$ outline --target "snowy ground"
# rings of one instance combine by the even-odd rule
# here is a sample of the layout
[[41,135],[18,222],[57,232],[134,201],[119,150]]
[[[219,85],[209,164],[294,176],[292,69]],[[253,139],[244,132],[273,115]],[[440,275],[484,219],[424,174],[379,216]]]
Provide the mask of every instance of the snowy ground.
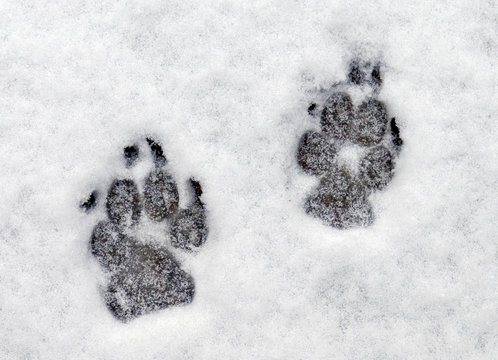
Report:
[[[495,359],[498,352],[498,252],[497,248],[498,180],[498,78],[497,7],[493,1],[272,1],[136,1],[13,1],[0,2],[0,153],[2,158],[0,224],[0,359]],[[191,174],[202,180],[210,230],[208,241],[198,253],[181,258],[197,282],[195,303],[144,316],[126,325],[115,320],[105,307],[98,287],[102,274],[87,247],[94,224],[105,216],[102,205],[88,216],[80,211],[77,204],[95,188],[105,191],[114,177],[125,174],[121,148],[151,133],[162,141],[178,182],[183,185]],[[377,218],[372,227],[343,231],[335,230],[304,214],[302,203],[317,181],[301,172],[294,157],[300,135],[314,125],[305,111],[315,89],[345,79],[348,61],[353,55],[383,59],[385,83],[380,96],[398,122],[405,143],[390,187],[372,197]]]

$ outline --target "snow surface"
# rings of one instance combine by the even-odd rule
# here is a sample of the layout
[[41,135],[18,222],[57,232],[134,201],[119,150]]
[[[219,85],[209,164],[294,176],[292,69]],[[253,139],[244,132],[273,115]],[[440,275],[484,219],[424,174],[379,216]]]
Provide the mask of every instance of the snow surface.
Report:
[[[249,1],[245,2],[172,0],[84,1],[2,1],[0,5],[0,153],[2,157],[0,216],[0,359],[496,359],[498,352],[498,252],[497,248],[498,212],[498,82],[497,5],[493,0],[443,1]],[[191,174],[202,181],[210,234],[202,249],[181,259],[196,281],[196,296],[192,305],[164,310],[124,324],[114,319],[105,306],[99,288],[103,274],[87,247],[93,226],[105,216],[102,204],[87,216],[77,206],[94,189],[104,192],[115,177],[127,175],[121,148],[151,134],[161,141],[182,192]],[[400,127],[404,145],[392,184],[372,197],[376,219],[371,227],[344,231],[328,227],[304,213],[301,205],[318,180],[301,172],[294,157],[300,136],[318,125],[305,112],[317,89],[345,79],[349,60],[355,55],[383,60],[384,85],[380,95]]]

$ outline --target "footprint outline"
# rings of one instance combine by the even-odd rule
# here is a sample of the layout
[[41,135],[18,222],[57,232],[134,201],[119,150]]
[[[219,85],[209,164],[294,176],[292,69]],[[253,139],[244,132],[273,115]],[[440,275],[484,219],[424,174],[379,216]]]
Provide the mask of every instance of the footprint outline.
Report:
[[[106,305],[112,314],[121,321],[126,322],[146,314],[173,306],[192,303],[195,292],[195,283],[193,277],[187,272],[169,249],[167,243],[150,242],[144,243],[136,239],[136,229],[144,215],[156,223],[169,222],[170,246],[189,252],[202,246],[207,239],[208,231],[205,205],[202,200],[202,187],[199,181],[193,178],[188,179],[193,193],[193,200],[185,209],[179,206],[180,198],[175,180],[168,170],[168,163],[161,146],[157,141],[149,137],[145,139],[152,154],[154,166],[146,177],[142,196],[138,189],[137,182],[130,178],[115,178],[108,190],[105,202],[107,219],[98,222],[93,229],[89,245],[91,253],[96,259],[107,275],[109,280],[103,294]],[[124,148],[123,154],[127,168],[134,166],[139,158],[139,146],[135,144]],[[95,208],[99,193],[95,190],[80,206],[84,211],[88,212]]]

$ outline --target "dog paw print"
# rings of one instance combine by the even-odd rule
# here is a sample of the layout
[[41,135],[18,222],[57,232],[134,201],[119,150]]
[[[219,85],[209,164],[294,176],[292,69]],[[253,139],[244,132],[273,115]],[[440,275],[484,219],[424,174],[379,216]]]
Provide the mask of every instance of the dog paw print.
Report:
[[[313,116],[320,116],[321,131],[308,131],[302,137],[299,144],[297,156],[298,163],[305,173],[320,177],[320,182],[306,200],[304,206],[306,213],[322,220],[326,224],[339,229],[370,225],[375,217],[368,197],[372,192],[384,189],[391,181],[394,175],[395,161],[403,143],[395,118],[388,119],[388,114],[385,104],[375,98],[382,83],[380,66],[356,60],[351,63],[347,82],[335,85],[332,90],[327,91],[322,104],[312,103],[308,109],[308,113]],[[347,91],[355,93],[355,103]]]
[[[144,314],[176,305],[183,305],[192,302],[195,291],[194,279],[181,266],[172,253],[168,250],[169,246],[187,251],[200,247],[206,241],[207,230],[204,204],[201,199],[202,187],[198,181],[189,179],[193,194],[193,201],[186,209],[179,208],[179,194],[176,183],[168,170],[168,163],[159,143],[149,138],[147,143],[152,155],[154,167],[145,178],[143,189],[141,193],[136,181],[131,178],[115,179],[107,192],[105,203],[108,219],[100,222],[94,228],[90,242],[90,250],[107,274],[109,279],[104,295],[106,305],[115,317],[125,322]],[[146,220],[159,225],[165,238],[152,242],[140,235],[140,225]],[[139,159],[139,145],[124,147],[124,156],[126,167],[132,167]],[[90,211],[97,204],[98,192],[94,191],[81,206],[85,211]]]

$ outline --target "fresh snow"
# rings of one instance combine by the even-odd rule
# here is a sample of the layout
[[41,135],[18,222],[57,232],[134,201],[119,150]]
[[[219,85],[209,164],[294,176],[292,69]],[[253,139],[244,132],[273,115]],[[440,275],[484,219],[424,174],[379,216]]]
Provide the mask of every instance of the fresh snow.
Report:
[[[498,353],[498,141],[498,81],[497,4],[487,0],[447,1],[232,1],[149,0],[109,1],[4,1],[0,5],[0,152],[2,161],[0,219],[0,359],[495,359]],[[100,290],[104,274],[88,250],[93,226],[106,216],[102,198],[115,177],[143,178],[150,168],[145,158],[136,168],[126,170],[122,149],[149,136],[160,139],[182,196],[188,192],[187,181],[192,174],[202,182],[210,232],[204,247],[179,259],[197,282],[194,303],[157,312],[125,324],[116,320],[106,308]],[[318,181],[302,172],[295,158],[300,135],[319,126],[317,120],[307,116],[307,107],[323,90],[345,79],[351,58],[381,60],[384,84],[379,96],[398,123],[404,143],[391,185],[371,197],[376,217],[372,227],[336,230],[305,214],[302,203]],[[78,206],[95,188],[101,193],[98,207],[87,215]]]

